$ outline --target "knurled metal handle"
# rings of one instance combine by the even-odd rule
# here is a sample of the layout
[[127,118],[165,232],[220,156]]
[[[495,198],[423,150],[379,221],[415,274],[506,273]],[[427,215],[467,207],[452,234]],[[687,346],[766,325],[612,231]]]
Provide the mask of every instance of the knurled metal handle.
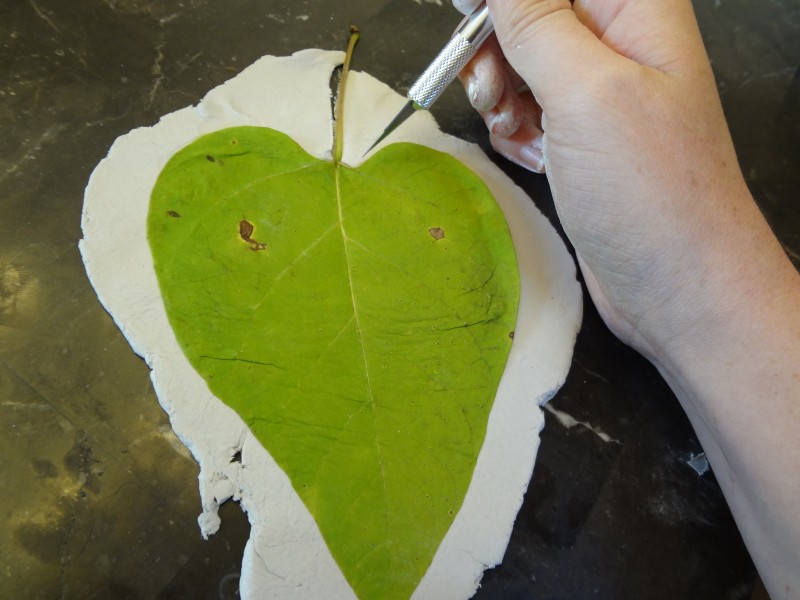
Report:
[[463,20],[450,40],[430,65],[408,91],[407,97],[420,107],[427,110],[436,101],[447,86],[453,81],[493,30],[491,19],[487,6],[483,3],[477,10]]

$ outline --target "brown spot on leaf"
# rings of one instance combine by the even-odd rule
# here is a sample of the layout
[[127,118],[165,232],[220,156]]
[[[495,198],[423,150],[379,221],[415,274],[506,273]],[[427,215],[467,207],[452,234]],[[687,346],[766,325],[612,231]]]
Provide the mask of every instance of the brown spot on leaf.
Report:
[[512,330],[509,334],[509,338],[513,340],[514,338],[515,332],[513,331]]
[[433,227],[428,230],[431,237],[436,240],[440,240],[445,237],[445,233],[443,229],[439,227]]
[[174,218],[181,218],[181,215],[177,212],[173,210],[168,210],[166,214],[171,217]]
[[209,162],[215,162],[215,158],[213,156],[209,155],[207,155],[206,158]]
[[246,220],[241,220],[239,224],[239,229],[240,235],[242,239],[249,242],[251,240],[251,236],[254,230],[254,226]]
[[267,244],[258,241],[252,238],[252,235],[254,231],[254,226],[246,220],[241,220],[239,223],[239,234],[243,241],[245,241],[249,246],[251,250],[256,251],[267,249]]

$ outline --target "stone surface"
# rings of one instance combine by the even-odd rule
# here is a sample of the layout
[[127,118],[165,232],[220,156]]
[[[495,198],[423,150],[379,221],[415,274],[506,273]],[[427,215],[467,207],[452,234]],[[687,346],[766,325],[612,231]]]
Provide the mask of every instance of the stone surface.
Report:
[[[117,136],[194,102],[264,54],[286,55],[303,48],[343,49],[349,25],[359,24],[363,35],[353,64],[399,89],[407,87],[439,48],[458,19],[447,0],[296,0],[242,0],[238,2],[119,0],[0,0],[0,381],[0,479],[5,483],[0,508],[0,598],[233,598],[247,523],[235,504],[224,506],[222,531],[206,543],[198,534],[197,468],[172,433],[152,391],[145,364],[134,355],[89,286],[77,249],[83,190],[90,173]],[[549,412],[532,488],[518,521],[503,565],[486,576],[478,599],[666,599],[749,598],[755,573],[711,472],[700,476],[686,463],[701,450],[674,397],[648,363],[614,339],[588,303],[570,377],[552,407],[590,426],[567,427]],[[800,7],[795,0],[755,3],[744,0],[696,0],[695,4],[745,174],[761,206],[793,260],[800,265],[800,71]],[[484,127],[455,87],[433,109],[444,130],[488,148]],[[554,214],[546,180],[498,160],[552,220]],[[604,443],[597,430],[613,439]]]

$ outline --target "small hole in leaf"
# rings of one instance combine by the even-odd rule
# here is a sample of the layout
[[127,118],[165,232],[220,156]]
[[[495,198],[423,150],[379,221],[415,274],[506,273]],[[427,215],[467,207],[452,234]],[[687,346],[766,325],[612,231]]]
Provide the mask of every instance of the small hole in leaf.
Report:
[[445,233],[443,229],[439,227],[431,227],[428,231],[431,237],[436,240],[440,240],[445,237]]

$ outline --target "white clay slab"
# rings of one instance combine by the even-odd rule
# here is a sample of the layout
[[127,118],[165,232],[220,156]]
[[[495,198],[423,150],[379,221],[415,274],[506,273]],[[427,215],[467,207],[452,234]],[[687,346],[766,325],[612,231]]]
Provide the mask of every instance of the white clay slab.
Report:
[[[90,280],[99,297],[135,351],[146,360],[160,402],[168,414],[174,430],[199,463],[202,512],[198,520],[204,537],[214,533],[219,527],[218,506],[228,499],[240,500],[253,528],[245,551],[241,581],[241,598],[355,598],[354,594],[328,550],[313,519],[284,474],[234,411],[217,399],[185,358],[169,325],[156,278],[145,230],[151,191],[162,168],[174,153],[203,134],[240,125],[265,126],[287,133],[315,157],[331,158],[332,126],[329,83],[332,70],[343,62],[344,53],[309,50],[287,57],[265,57],[207,95],[200,104],[165,116],[153,127],[136,129],[116,140],[107,157],[95,169],[85,192],[80,248]],[[581,292],[575,277],[575,266],[561,239],[529,198],[506,177],[477,147],[441,133],[430,115],[420,111],[383,143],[410,141],[452,154],[479,175],[488,185],[507,217],[518,258],[521,281],[520,309],[509,359],[490,416],[485,439],[466,498],[413,597],[417,599],[463,599],[474,595],[484,570],[501,562],[531,476],[544,420],[541,406],[557,391],[566,377],[581,316]],[[344,162],[354,167],[380,131],[406,100],[367,74],[350,73],[345,110]],[[241,451],[241,462],[231,461]]]

